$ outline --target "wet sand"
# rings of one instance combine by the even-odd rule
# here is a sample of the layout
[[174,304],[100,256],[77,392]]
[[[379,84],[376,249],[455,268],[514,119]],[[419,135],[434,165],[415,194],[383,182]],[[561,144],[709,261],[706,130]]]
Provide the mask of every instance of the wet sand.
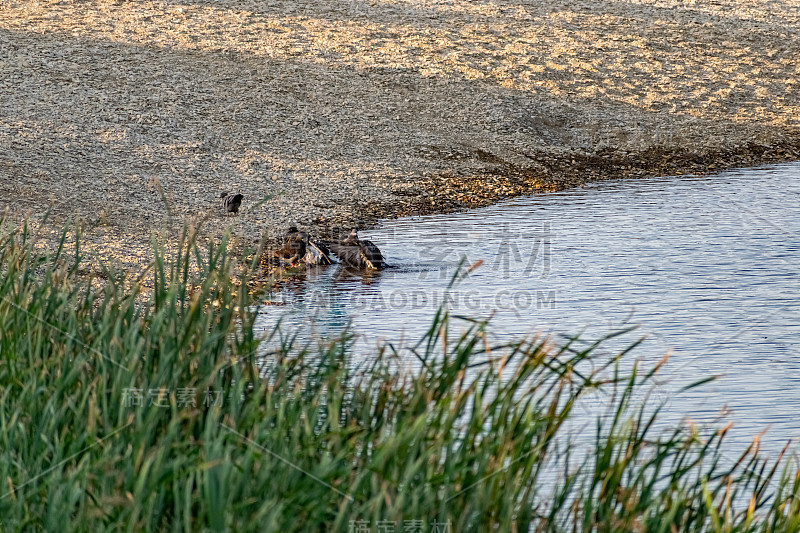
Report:
[[[577,186],[591,180],[707,172],[764,162],[800,159],[800,0],[706,1],[510,1],[416,0],[329,2],[238,1],[126,2],[5,1],[0,9],[0,204],[16,220],[28,213],[36,220],[49,210],[51,229],[76,216],[93,224],[83,241],[100,258],[135,270],[148,261],[153,234],[173,241],[182,223],[203,221],[202,236],[216,239],[229,230],[239,251],[263,238],[272,241],[291,223],[321,235],[338,226],[364,226],[379,218],[454,210],[484,205],[505,197]],[[246,194],[240,216],[225,217],[218,196],[226,190]]]

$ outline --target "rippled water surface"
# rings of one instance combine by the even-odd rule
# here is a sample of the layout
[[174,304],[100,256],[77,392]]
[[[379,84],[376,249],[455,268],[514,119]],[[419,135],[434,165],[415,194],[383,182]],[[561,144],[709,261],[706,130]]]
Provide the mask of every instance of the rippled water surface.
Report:
[[[668,399],[669,415],[711,421],[725,404],[732,411],[733,439],[743,442],[769,426],[765,446],[778,450],[787,439],[800,437],[800,278],[800,163],[770,167],[733,171],[714,176],[628,180],[591,184],[584,188],[507,201],[490,207],[461,213],[391,220],[362,235],[380,246],[392,268],[370,275],[349,273],[336,266],[309,271],[305,281],[292,283],[272,300],[287,304],[264,306],[259,325],[267,330],[280,318],[284,325],[314,336],[339,333],[349,322],[359,335],[358,348],[366,353],[379,339],[410,345],[424,334],[460,261],[484,263],[452,290],[448,297],[452,311],[476,317],[492,317],[491,332],[498,341],[540,331],[558,338],[578,334],[590,340],[635,323],[637,331],[605,345],[609,355],[642,335],[647,340],[632,353],[650,365],[670,350],[673,354],[663,371],[659,397]],[[676,394],[683,385],[708,375],[721,375],[720,379],[688,393]]]

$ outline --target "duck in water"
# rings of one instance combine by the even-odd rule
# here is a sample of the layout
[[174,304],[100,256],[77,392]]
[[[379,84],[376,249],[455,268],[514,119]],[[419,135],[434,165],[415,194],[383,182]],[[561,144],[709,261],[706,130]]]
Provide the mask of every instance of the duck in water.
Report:
[[308,233],[299,231],[294,225],[287,230],[287,239],[294,234],[295,239],[302,239],[305,245],[306,251],[302,259],[305,263],[313,265],[329,265],[334,262],[329,258],[331,253],[325,242],[311,238]]
[[370,241],[359,238],[354,228],[347,237],[338,243],[334,242],[330,243],[330,248],[343,264],[351,268],[380,270],[386,267],[385,260],[377,246]]
[[286,244],[282,247],[274,252],[277,257],[293,265],[297,262],[302,262],[313,265],[329,265],[333,263],[330,257],[330,251],[324,242],[311,239],[307,233],[299,231],[294,225],[287,230],[286,237]]

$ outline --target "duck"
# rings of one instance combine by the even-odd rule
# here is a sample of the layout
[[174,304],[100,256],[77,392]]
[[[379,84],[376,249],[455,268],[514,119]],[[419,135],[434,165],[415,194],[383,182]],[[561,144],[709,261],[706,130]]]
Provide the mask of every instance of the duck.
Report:
[[231,213],[235,216],[237,215],[243,199],[243,194],[238,194],[232,195],[226,192],[220,195],[226,214]]
[[286,241],[284,245],[273,252],[274,256],[294,266],[298,262],[306,256],[307,252],[307,236],[292,226],[286,234]]
[[312,265],[330,265],[334,262],[330,259],[330,251],[327,245],[322,241],[316,240],[309,237],[308,233],[299,230],[294,225],[287,230],[285,238],[286,244],[274,252],[275,256],[293,265],[300,262]]
[[343,264],[350,268],[380,270],[386,267],[385,259],[376,245],[368,240],[359,238],[356,230],[354,228],[346,238],[338,243],[334,242],[330,243],[330,248]]
[[331,253],[329,248],[324,241],[312,239],[307,232],[299,231],[296,226],[291,226],[287,231],[287,240],[291,238],[302,240],[305,246],[305,253],[300,260],[311,265],[330,265],[334,262],[330,258]]

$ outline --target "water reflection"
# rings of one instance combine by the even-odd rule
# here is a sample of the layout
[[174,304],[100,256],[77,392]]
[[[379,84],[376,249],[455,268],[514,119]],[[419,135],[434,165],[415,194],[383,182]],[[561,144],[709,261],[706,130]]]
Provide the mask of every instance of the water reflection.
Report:
[[[373,273],[349,272],[336,266],[308,271],[303,282],[291,284],[274,298],[287,305],[265,306],[259,324],[266,330],[279,319],[310,336],[339,334],[350,322],[360,338],[355,350],[367,354],[379,339],[416,341],[427,329],[434,312],[446,297],[453,312],[493,320],[491,341],[497,342],[540,331],[558,338],[580,332],[590,340],[634,323],[638,332],[604,346],[609,356],[644,334],[648,339],[634,352],[647,363],[654,364],[669,350],[673,353],[658,394],[673,393],[701,376],[722,375],[719,381],[670,402],[670,416],[712,420],[726,404],[737,422],[730,436],[743,442],[768,425],[772,428],[762,443],[781,447],[786,438],[800,436],[800,387],[800,309],[798,271],[800,239],[800,164],[728,172],[717,176],[648,179],[598,183],[579,189],[515,200],[469,212],[392,220],[363,235],[380,246],[392,268]],[[484,264],[448,292],[449,283],[459,262]]]

